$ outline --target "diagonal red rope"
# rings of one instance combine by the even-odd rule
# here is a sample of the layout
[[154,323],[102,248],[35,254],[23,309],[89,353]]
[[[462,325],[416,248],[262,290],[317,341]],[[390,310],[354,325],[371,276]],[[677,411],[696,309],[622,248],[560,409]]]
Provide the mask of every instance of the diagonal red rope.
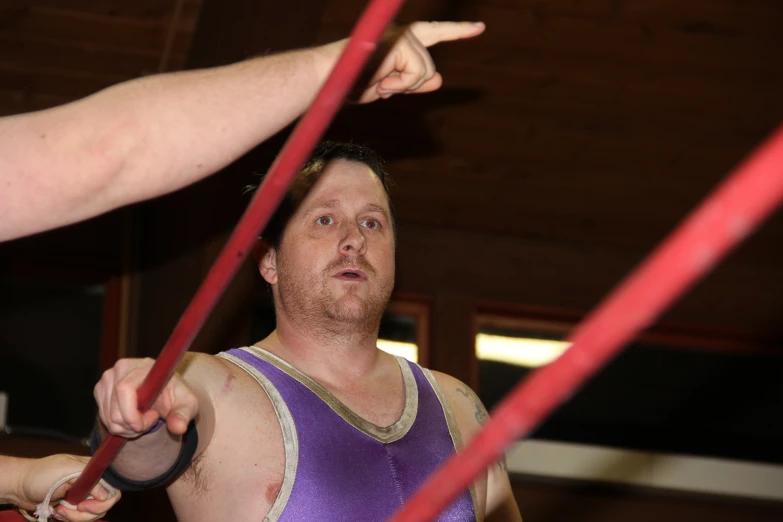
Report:
[[[403,0],[372,0],[360,17],[345,49],[313,103],[294,130],[222,251],[184,313],[138,392],[139,407],[143,411],[149,409],[174,372],[176,366],[186,352],[205,321],[250,250],[252,244],[266,225],[295,176],[314,148],[331,122],[376,46],[383,32],[401,7]],[[125,439],[110,435],[100,447],[66,497],[66,501],[74,505],[85,499],[124,445]]]
[[419,490],[390,521],[395,522],[422,522],[431,520],[472,483],[479,474],[502,456],[504,449],[515,440],[530,433],[547,415],[569,398],[626,343],[647,326],[756,228],[780,205],[783,198],[783,126],[747,160],[698,208],[612,293],[573,331],[569,339],[573,344],[561,357],[516,386],[494,411],[490,421],[462,452],[449,459]]

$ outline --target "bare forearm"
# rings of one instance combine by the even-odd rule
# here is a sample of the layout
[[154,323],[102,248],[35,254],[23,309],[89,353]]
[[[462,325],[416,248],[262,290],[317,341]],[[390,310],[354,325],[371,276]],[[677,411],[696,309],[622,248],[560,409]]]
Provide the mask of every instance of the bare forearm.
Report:
[[[112,464],[112,469],[124,477],[136,481],[152,480],[166,473],[176,461],[181,449],[181,436],[170,434],[164,425],[158,431],[127,442]],[[102,438],[107,436],[106,430],[102,427],[101,432]]]
[[44,111],[2,119],[0,125],[0,241],[79,221],[121,206],[174,191],[217,171],[290,123],[304,111],[325,79],[343,44],[337,43],[313,49],[263,57],[224,67],[152,76],[120,84],[73,103]]
[[[0,118],[0,241],[10,239],[79,221],[123,205],[170,192],[217,171],[300,116],[323,82],[346,44],[346,40],[320,47],[251,60],[230,66],[149,77],[121,84],[79,101],[37,113]],[[426,48],[440,42],[474,37],[485,31],[482,23],[416,23],[403,32],[393,31],[393,44],[358,100],[364,103],[402,93],[431,92],[443,83]]]
[[[148,78],[126,84],[97,96],[96,103],[125,107],[120,120],[137,138],[116,182],[109,192],[113,204],[122,203],[126,198],[143,199],[174,190],[221,169],[258,144],[276,133],[302,114],[313,98],[324,79],[326,68],[324,62],[330,61],[334,45],[310,50],[290,52],[256,59],[224,67]],[[121,126],[116,132],[126,134]]]
[[20,492],[19,494],[20,484],[26,471],[27,464],[30,460],[0,455],[0,505],[7,504],[19,505],[20,501]]

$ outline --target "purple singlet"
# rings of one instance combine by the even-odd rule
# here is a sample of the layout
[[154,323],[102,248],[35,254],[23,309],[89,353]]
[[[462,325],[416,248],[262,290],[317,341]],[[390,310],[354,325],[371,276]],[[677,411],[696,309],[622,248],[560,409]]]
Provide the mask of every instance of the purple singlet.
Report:
[[[341,403],[326,389],[281,359],[257,347],[229,350],[219,355],[244,369],[259,383],[272,401],[283,432],[286,462],[282,488],[264,521],[307,522],[381,522],[387,520],[462,442],[452,414],[431,372],[398,357],[404,382],[405,404],[401,418],[389,427],[379,427],[361,418]],[[475,493],[472,488],[461,495],[437,520],[441,522],[467,522],[477,520]]]

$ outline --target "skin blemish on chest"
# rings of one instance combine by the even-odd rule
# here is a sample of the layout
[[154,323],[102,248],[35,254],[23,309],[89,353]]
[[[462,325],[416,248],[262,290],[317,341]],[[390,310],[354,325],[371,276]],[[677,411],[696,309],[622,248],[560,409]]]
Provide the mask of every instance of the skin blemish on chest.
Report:
[[265,497],[268,502],[271,506],[277,498],[282,486],[282,481],[278,482],[276,481],[266,486],[265,491]]
[[221,395],[226,395],[232,392],[234,388],[236,379],[235,375],[230,372],[227,376],[221,389]]

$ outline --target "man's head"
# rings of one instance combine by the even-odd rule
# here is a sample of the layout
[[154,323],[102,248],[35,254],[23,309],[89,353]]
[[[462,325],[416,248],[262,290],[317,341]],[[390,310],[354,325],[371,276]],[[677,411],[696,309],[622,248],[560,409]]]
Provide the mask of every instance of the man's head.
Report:
[[272,288],[279,320],[283,316],[302,324],[332,331],[336,334],[357,330],[377,329],[380,318],[391,294],[394,282],[395,225],[392,207],[387,191],[390,181],[380,157],[369,149],[355,145],[326,142],[321,144],[296,178],[284,201],[262,235],[266,250],[259,263],[259,271]]
[[395,214],[392,203],[388,194],[392,183],[389,175],[384,169],[384,161],[375,151],[364,146],[348,143],[329,141],[323,141],[316,148],[299,173],[263,232],[262,237],[265,243],[276,248],[280,246],[287,223],[311,188],[318,180],[329,163],[335,160],[345,160],[366,165],[378,178],[384,188],[394,227]]

